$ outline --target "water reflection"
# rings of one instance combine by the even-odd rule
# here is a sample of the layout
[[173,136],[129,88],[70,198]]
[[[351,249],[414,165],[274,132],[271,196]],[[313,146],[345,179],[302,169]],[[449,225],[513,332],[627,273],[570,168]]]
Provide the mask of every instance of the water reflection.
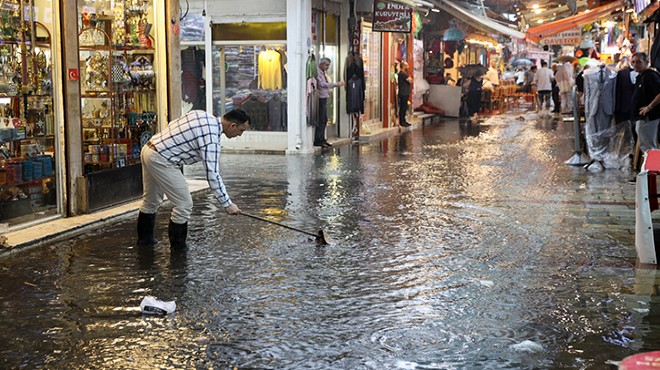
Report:
[[[244,210],[305,230],[325,229],[337,243],[322,248],[303,234],[245,217],[226,215],[210,194],[196,199],[189,235],[190,250],[182,254],[170,251],[166,235],[168,209],[163,207],[158,216],[159,245],[151,249],[134,246],[134,223],[126,221],[69,242],[31,250],[0,261],[1,341],[13,345],[0,348],[1,363],[7,368],[138,368],[345,369],[552,368],[571,369],[606,368],[605,362],[659,347],[658,271],[635,269],[634,236],[634,187],[628,187],[624,170],[592,173],[562,165],[572,153],[571,127],[560,122],[555,127],[511,118],[487,124],[448,122],[433,124],[370,144],[341,146],[317,156],[223,155],[222,171],[233,200]],[[177,302],[177,313],[166,317],[142,316],[136,308],[145,294]]]

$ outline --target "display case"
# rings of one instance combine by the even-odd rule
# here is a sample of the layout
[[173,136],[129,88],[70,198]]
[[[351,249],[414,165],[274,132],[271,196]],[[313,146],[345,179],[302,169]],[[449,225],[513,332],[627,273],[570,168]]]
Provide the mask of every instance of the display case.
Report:
[[139,164],[141,147],[146,144],[157,128],[156,97],[153,38],[149,35],[151,28],[149,17],[152,2],[141,0],[113,1],[113,7],[106,1],[83,1],[79,9],[80,21],[79,43],[83,154],[85,174]]
[[25,6],[21,1],[5,1],[0,4],[0,96],[0,220],[3,224],[12,225],[27,221],[37,216],[53,214],[57,212],[57,203],[54,162],[55,148],[55,134],[53,115],[51,36],[47,28],[41,23],[34,21],[34,8]]

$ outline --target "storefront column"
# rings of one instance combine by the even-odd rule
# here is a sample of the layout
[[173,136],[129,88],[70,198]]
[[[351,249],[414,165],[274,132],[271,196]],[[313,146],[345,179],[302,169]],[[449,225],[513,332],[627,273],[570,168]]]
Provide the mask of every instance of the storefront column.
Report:
[[67,205],[67,215],[74,216],[83,213],[86,196],[84,191],[86,187],[83,172],[82,142],[81,101],[79,81],[80,75],[79,67],[78,24],[77,16],[78,12],[77,2],[72,1],[60,0],[60,10],[62,30],[62,70],[67,72],[63,82],[64,96],[64,132],[66,140],[65,160],[67,164],[67,174],[66,193],[68,194]]
[[391,103],[391,99],[392,95],[396,95],[396,90],[392,91],[391,77],[390,75],[393,62],[390,57],[390,33],[383,33],[381,56],[382,56],[382,67],[381,71],[382,89],[383,93],[381,107],[382,113],[382,127],[386,128],[390,127],[390,122],[391,118],[390,112],[393,107]]
[[[181,73],[175,73],[172,71],[181,71],[181,53],[180,30],[180,0],[169,0],[166,6],[164,19],[161,21],[167,26],[163,27],[163,35],[158,35],[155,43],[159,44],[158,40],[167,40],[162,43],[166,45],[161,52],[165,55],[159,55],[159,60],[167,60],[167,65],[162,70],[168,78],[159,79],[157,80],[167,84],[167,89],[160,90],[160,85],[158,91],[167,91],[166,104],[169,108],[166,117],[164,108],[159,125],[161,129],[168,124],[168,122],[181,116],[182,112],[181,103],[182,99],[181,78]],[[157,17],[158,11],[155,12]]]
[[306,123],[306,87],[305,74],[308,49],[308,41],[311,47],[311,13],[312,7],[311,0],[287,0],[286,5],[287,40],[288,58],[288,98],[287,113],[288,119],[287,154],[304,154],[313,153],[313,138],[314,132],[313,127],[308,127]]

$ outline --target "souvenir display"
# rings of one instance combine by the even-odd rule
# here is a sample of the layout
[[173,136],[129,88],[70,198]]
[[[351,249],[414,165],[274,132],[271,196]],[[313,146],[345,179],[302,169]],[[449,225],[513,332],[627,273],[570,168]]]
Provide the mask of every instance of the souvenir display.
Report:
[[19,0],[1,1],[0,12],[0,119],[0,221],[11,224],[21,216],[35,213],[44,214],[53,214],[56,210],[56,198],[51,191],[55,188],[54,163],[55,142],[54,131],[52,85],[52,64],[50,32],[44,25],[35,21],[34,9]]
[[81,28],[79,32],[82,97],[82,137],[85,149],[83,161],[85,174],[139,163],[139,151],[157,129],[156,98],[156,77],[152,39],[150,35],[153,20],[152,0],[117,0],[111,1],[87,0],[78,5]]

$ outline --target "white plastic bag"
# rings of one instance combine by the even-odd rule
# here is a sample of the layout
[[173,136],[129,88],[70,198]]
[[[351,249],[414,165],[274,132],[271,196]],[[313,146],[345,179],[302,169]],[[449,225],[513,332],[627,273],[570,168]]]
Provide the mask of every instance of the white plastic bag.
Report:
[[152,296],[145,296],[142,301],[140,305],[141,312],[145,314],[162,315],[170,314],[174,312],[176,308],[176,303],[173,301],[162,301]]

